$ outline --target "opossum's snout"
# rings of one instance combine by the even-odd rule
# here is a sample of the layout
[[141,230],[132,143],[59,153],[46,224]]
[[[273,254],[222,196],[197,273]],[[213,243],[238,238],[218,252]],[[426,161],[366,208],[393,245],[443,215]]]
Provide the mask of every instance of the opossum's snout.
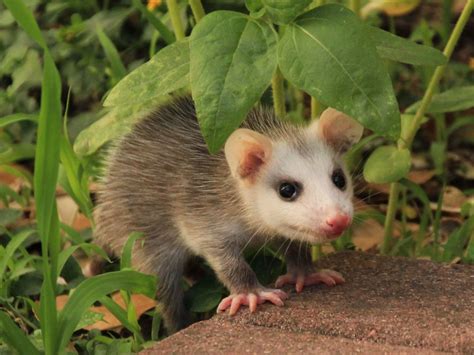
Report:
[[351,223],[352,217],[345,213],[337,213],[332,215],[325,220],[325,223],[322,228],[324,232],[328,238],[333,239],[338,237],[348,228]]

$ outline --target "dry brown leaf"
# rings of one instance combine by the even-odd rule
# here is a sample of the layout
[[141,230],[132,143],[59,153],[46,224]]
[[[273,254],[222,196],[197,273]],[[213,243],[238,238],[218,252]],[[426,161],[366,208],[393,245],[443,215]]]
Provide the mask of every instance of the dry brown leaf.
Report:
[[426,169],[422,170],[415,170],[410,172],[408,176],[408,179],[413,182],[417,184],[423,184],[430,180],[435,174],[435,170],[431,169]]
[[77,213],[72,224],[72,226],[75,230],[80,231],[84,229],[89,228],[91,227],[91,223],[89,219],[84,215],[81,213]]
[[[443,199],[443,204],[441,208],[443,212],[451,213],[455,213],[460,214],[462,205],[470,199],[466,196],[465,196],[463,192],[457,188],[453,186],[446,186],[445,193]],[[437,203],[433,202],[429,204],[432,210],[437,210]]]
[[366,251],[372,248],[381,244],[383,240],[384,228],[376,221],[372,219],[367,219],[362,223],[354,227],[353,232],[353,242],[356,247],[361,250]]
[[[122,325],[118,319],[114,317],[106,307],[102,306],[94,306],[89,308],[89,311],[102,314],[104,319],[84,328],[87,330],[95,329],[102,330],[107,330],[119,327]],[[135,307],[137,318],[147,311],[156,306],[156,301],[143,295],[135,294],[131,296],[131,300]],[[61,295],[56,298],[56,305],[58,310],[62,310],[67,302],[69,296],[65,295]],[[112,298],[121,308],[125,309],[124,302],[119,292],[113,294]]]
[[78,207],[74,200],[68,195],[57,197],[56,201],[57,201],[58,212],[60,221],[65,224],[70,225],[72,224],[78,211]]

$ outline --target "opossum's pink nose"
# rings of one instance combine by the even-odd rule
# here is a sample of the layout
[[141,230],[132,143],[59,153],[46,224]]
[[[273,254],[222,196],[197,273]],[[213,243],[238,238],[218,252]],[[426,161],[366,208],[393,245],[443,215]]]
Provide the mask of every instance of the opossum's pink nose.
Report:
[[331,236],[338,236],[349,226],[351,222],[351,218],[349,215],[341,213],[337,213],[337,214],[330,216],[326,221],[326,225],[324,229],[327,234]]

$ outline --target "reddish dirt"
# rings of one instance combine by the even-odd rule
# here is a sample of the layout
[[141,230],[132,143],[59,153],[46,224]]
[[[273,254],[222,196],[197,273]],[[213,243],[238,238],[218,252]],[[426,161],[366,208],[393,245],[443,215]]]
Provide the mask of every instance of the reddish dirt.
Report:
[[310,287],[298,295],[291,291],[291,297],[282,308],[269,305],[262,305],[254,315],[245,310],[231,318],[226,315],[219,315],[210,320],[196,324],[158,343],[143,354],[204,352],[209,353],[258,353],[265,352],[288,353],[314,352],[321,353],[419,353],[453,352],[474,354],[474,266],[436,264],[429,261],[379,256],[355,252],[344,252],[330,256],[319,263],[320,267],[333,269],[342,272],[347,282],[343,285],[330,288],[322,285]]

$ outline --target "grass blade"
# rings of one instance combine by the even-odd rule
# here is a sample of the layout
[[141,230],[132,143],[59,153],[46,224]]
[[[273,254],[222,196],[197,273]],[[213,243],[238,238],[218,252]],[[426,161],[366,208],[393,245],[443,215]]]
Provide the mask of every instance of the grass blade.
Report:
[[23,243],[34,231],[32,230],[24,230],[13,237],[11,241],[6,245],[5,252],[0,260],[0,275],[3,275],[0,278],[0,296],[4,292],[3,285],[3,276],[7,267],[7,263],[13,256],[15,252]]
[[37,122],[38,117],[34,114],[16,113],[17,114],[13,114],[5,116],[0,118],[0,128],[3,127],[10,125],[10,124],[18,122],[27,120],[28,121]]
[[0,334],[1,338],[7,342],[11,347],[17,350],[20,354],[37,355],[41,354],[28,338],[5,312],[0,312]]
[[175,37],[171,31],[167,28],[165,24],[152,13],[142,4],[140,0],[132,0],[133,6],[139,10],[147,19],[152,25],[161,35],[166,43],[169,44],[175,42]]
[[94,277],[83,282],[76,289],[59,315],[59,322],[58,326],[59,332],[60,345],[59,349],[63,349],[67,344],[85,310],[96,301],[113,292],[118,290],[122,290],[144,294],[150,297],[154,297],[156,285],[156,277],[128,270],[126,271],[112,272]]
[[111,65],[112,71],[112,78],[115,83],[119,81],[128,73],[114,44],[101,28],[97,28],[96,32],[99,40],[107,58]]
[[27,7],[21,0],[3,0],[4,4],[10,11],[13,16],[17,22],[25,31],[32,38],[44,49],[47,50],[46,43],[42,35],[38,25],[31,11]]

